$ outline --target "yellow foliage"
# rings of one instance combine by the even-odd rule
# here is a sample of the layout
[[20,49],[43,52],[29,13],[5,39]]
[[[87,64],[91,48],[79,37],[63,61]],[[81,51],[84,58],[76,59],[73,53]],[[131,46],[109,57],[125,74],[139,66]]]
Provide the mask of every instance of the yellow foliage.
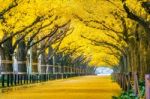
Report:
[[[20,88],[18,85],[18,90],[15,89],[17,89],[16,87],[12,88],[11,92],[7,93],[1,93],[0,98],[1,99],[28,99],[26,98],[31,99],[98,99],[99,97],[102,99],[112,99],[112,96],[117,96],[120,94],[121,90],[121,89],[117,83],[113,82],[112,81],[110,76],[86,76],[82,77],[76,77],[60,80],[48,81],[50,82],[39,84],[34,84],[34,86],[27,88],[21,86]],[[27,87],[29,86],[24,85]]]
[[[105,0],[28,0],[23,0],[19,2],[18,1],[18,6],[15,7],[6,14],[4,15],[5,19],[5,22],[0,22],[0,39],[2,40],[4,32],[3,30],[4,30],[9,34],[13,32],[16,32],[22,29],[30,24],[35,20],[37,16],[43,16],[47,18],[47,19],[34,26],[35,30],[30,33],[27,37],[30,37],[35,31],[36,33],[37,28],[42,25],[43,26],[51,22],[54,18],[54,17],[58,16],[58,19],[54,21],[52,25],[41,30],[37,37],[41,38],[42,37],[51,31],[56,24],[61,25],[71,19],[71,25],[74,29],[73,33],[66,37],[62,42],[59,49],[60,51],[64,48],[67,47],[71,49],[73,49],[82,46],[79,50],[73,57],[83,54],[88,58],[88,57],[92,58],[91,63],[90,61],[89,65],[98,65],[96,66],[105,65],[115,65],[118,63],[118,59],[113,55],[107,54],[113,52],[108,48],[100,46],[95,46],[91,44],[92,42],[81,37],[81,35],[85,36],[92,39],[99,41],[106,41],[119,47],[126,47],[127,45],[124,41],[120,41],[116,33],[113,32],[108,30],[102,30],[88,27],[78,20],[74,18],[74,14],[78,15],[84,19],[89,21],[94,20],[105,21],[105,25],[106,24],[115,30],[119,32],[122,32],[122,28],[120,20],[116,19],[112,14],[114,11],[119,12],[121,16],[125,16],[126,15],[123,11],[122,4],[119,0],[111,0],[114,4],[110,3]],[[133,9],[140,15],[144,15],[146,14],[144,10],[145,9],[141,9],[139,0],[127,0],[127,4]],[[8,7],[12,0],[0,0],[0,7],[1,5],[0,11]],[[98,28],[102,28],[103,27],[99,24],[94,22],[90,22],[89,24]],[[132,22],[128,22],[128,28],[132,27]],[[112,38],[105,34],[108,34],[114,37],[115,39]],[[104,61],[105,60],[110,61],[108,62],[112,64],[109,64]],[[49,15],[55,15],[51,18],[49,18]],[[114,53],[118,51],[113,49]]]

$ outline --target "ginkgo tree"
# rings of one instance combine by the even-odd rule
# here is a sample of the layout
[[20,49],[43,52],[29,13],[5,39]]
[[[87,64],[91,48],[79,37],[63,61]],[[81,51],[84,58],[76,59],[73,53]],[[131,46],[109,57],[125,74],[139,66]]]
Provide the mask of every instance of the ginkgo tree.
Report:
[[50,44],[52,44],[61,40],[64,35],[66,35],[69,30],[69,27],[70,19],[66,20],[59,15],[57,15],[52,7],[47,4],[50,4],[50,1],[27,1],[13,0],[9,0],[7,1],[2,1],[2,5],[4,3],[8,4],[4,6],[4,7],[1,11],[1,39],[0,43],[1,49],[1,58],[2,60],[6,60],[8,61],[4,63],[2,67],[2,71],[5,72],[13,72],[13,70],[12,63],[7,64],[9,63],[7,62],[12,62],[13,57],[13,55],[17,50],[17,58],[18,62],[22,62],[18,65],[19,72],[26,72],[26,65],[25,63],[27,55],[28,50],[32,47],[34,48],[32,49],[37,49],[37,48],[32,46],[37,46],[38,47],[40,42],[44,41],[51,43],[46,45],[45,43],[42,49],[41,47],[39,52],[43,50],[46,50]]
[[[89,33],[85,36],[85,34],[82,34],[82,37],[87,39],[91,41],[96,45],[100,46],[104,46],[113,50],[115,56],[118,53],[119,58],[118,58],[120,62],[118,62],[120,70],[120,72],[124,75],[122,76],[124,80],[126,79],[124,74],[131,72],[139,75],[141,80],[142,79],[144,78],[145,73],[149,73],[149,60],[149,53],[148,47],[149,31],[149,14],[148,10],[149,10],[145,1],[144,0],[140,2],[135,0],[136,1],[126,0],[119,1],[117,0],[105,0],[100,1],[92,1],[94,2],[88,1],[84,2],[84,1],[80,2],[82,6],[82,9],[85,10],[85,16],[84,14],[80,15],[80,13],[74,13],[73,16],[84,24],[85,26],[100,30],[99,34],[100,33],[104,33],[105,34],[103,38],[106,37],[103,40],[101,36],[98,41],[98,37],[88,37]],[[135,8],[135,5],[139,5],[137,6]]]
[[[74,66],[78,67],[80,65],[84,67],[87,65],[90,66],[109,66],[115,70],[121,76],[118,76],[120,85],[126,90],[131,86],[130,82],[131,78],[130,73],[134,73],[137,79],[137,74],[139,75],[141,80],[143,80],[145,73],[149,73],[150,70],[149,65],[150,54],[149,33],[149,22],[150,18],[149,13],[149,5],[148,0],[98,0],[85,0],[87,1],[79,0],[37,0],[2,0],[0,4],[3,4],[0,10],[0,52],[2,60],[7,60],[12,61],[12,56],[16,51],[18,61],[26,61],[27,59],[29,50],[31,50],[35,57],[32,57],[34,63],[37,63],[39,56],[42,57],[41,62],[42,65],[51,64],[52,62],[52,56],[55,56],[56,60],[56,65],[67,65]],[[20,71],[22,72],[26,70],[26,65],[22,66],[24,64],[19,64],[22,68]],[[12,71],[12,66],[4,66],[9,67],[6,71]],[[46,67],[42,67],[42,72],[46,72]],[[37,66],[35,65],[33,71],[37,71]],[[8,65],[13,65],[11,64],[5,64]]]

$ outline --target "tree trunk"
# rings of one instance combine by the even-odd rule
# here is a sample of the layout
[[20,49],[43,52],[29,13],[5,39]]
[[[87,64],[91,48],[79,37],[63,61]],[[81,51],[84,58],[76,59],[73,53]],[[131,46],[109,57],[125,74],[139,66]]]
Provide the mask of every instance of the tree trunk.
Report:
[[[5,53],[3,48],[1,46],[0,48],[0,52],[1,62],[4,60],[5,60]],[[7,68],[6,68],[4,63],[1,63],[1,71],[2,74],[8,71]]]
[[4,43],[3,44],[3,48],[1,48],[1,53],[2,57],[1,55],[2,60],[4,60],[4,64],[2,65],[3,67],[2,68],[3,70],[1,71],[11,73],[13,72],[13,64],[12,66],[13,60],[12,62],[13,58],[12,60],[13,51],[12,40],[12,38],[8,40]]
[[53,66],[52,68],[53,62],[53,47],[52,49],[51,44],[48,49],[48,65],[50,65],[48,68],[48,73],[53,73]]
[[26,60],[26,45],[24,40],[21,40],[18,44],[17,56],[18,64],[18,73],[27,73]]
[[37,49],[37,45],[34,45],[32,48],[32,73],[36,73],[37,75],[38,71],[38,58]]

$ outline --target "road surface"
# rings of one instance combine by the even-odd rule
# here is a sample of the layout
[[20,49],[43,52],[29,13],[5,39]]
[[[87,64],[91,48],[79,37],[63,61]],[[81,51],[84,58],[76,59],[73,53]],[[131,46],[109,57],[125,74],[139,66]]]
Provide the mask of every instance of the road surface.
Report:
[[6,92],[2,93],[0,93],[0,99],[111,99],[112,97],[120,94],[121,90],[117,84],[111,81],[111,78],[108,76],[85,76],[81,77],[76,77],[62,80],[58,80],[50,81],[43,83],[33,85],[35,86],[25,87],[26,86],[17,88],[15,87],[10,89],[11,91]]

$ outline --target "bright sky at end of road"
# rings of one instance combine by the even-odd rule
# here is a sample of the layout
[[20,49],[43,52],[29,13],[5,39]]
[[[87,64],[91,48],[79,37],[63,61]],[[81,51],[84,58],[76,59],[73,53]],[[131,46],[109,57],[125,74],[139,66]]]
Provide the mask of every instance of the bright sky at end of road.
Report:
[[95,74],[100,75],[109,75],[114,72],[113,71],[111,68],[105,67],[100,67],[96,68]]

